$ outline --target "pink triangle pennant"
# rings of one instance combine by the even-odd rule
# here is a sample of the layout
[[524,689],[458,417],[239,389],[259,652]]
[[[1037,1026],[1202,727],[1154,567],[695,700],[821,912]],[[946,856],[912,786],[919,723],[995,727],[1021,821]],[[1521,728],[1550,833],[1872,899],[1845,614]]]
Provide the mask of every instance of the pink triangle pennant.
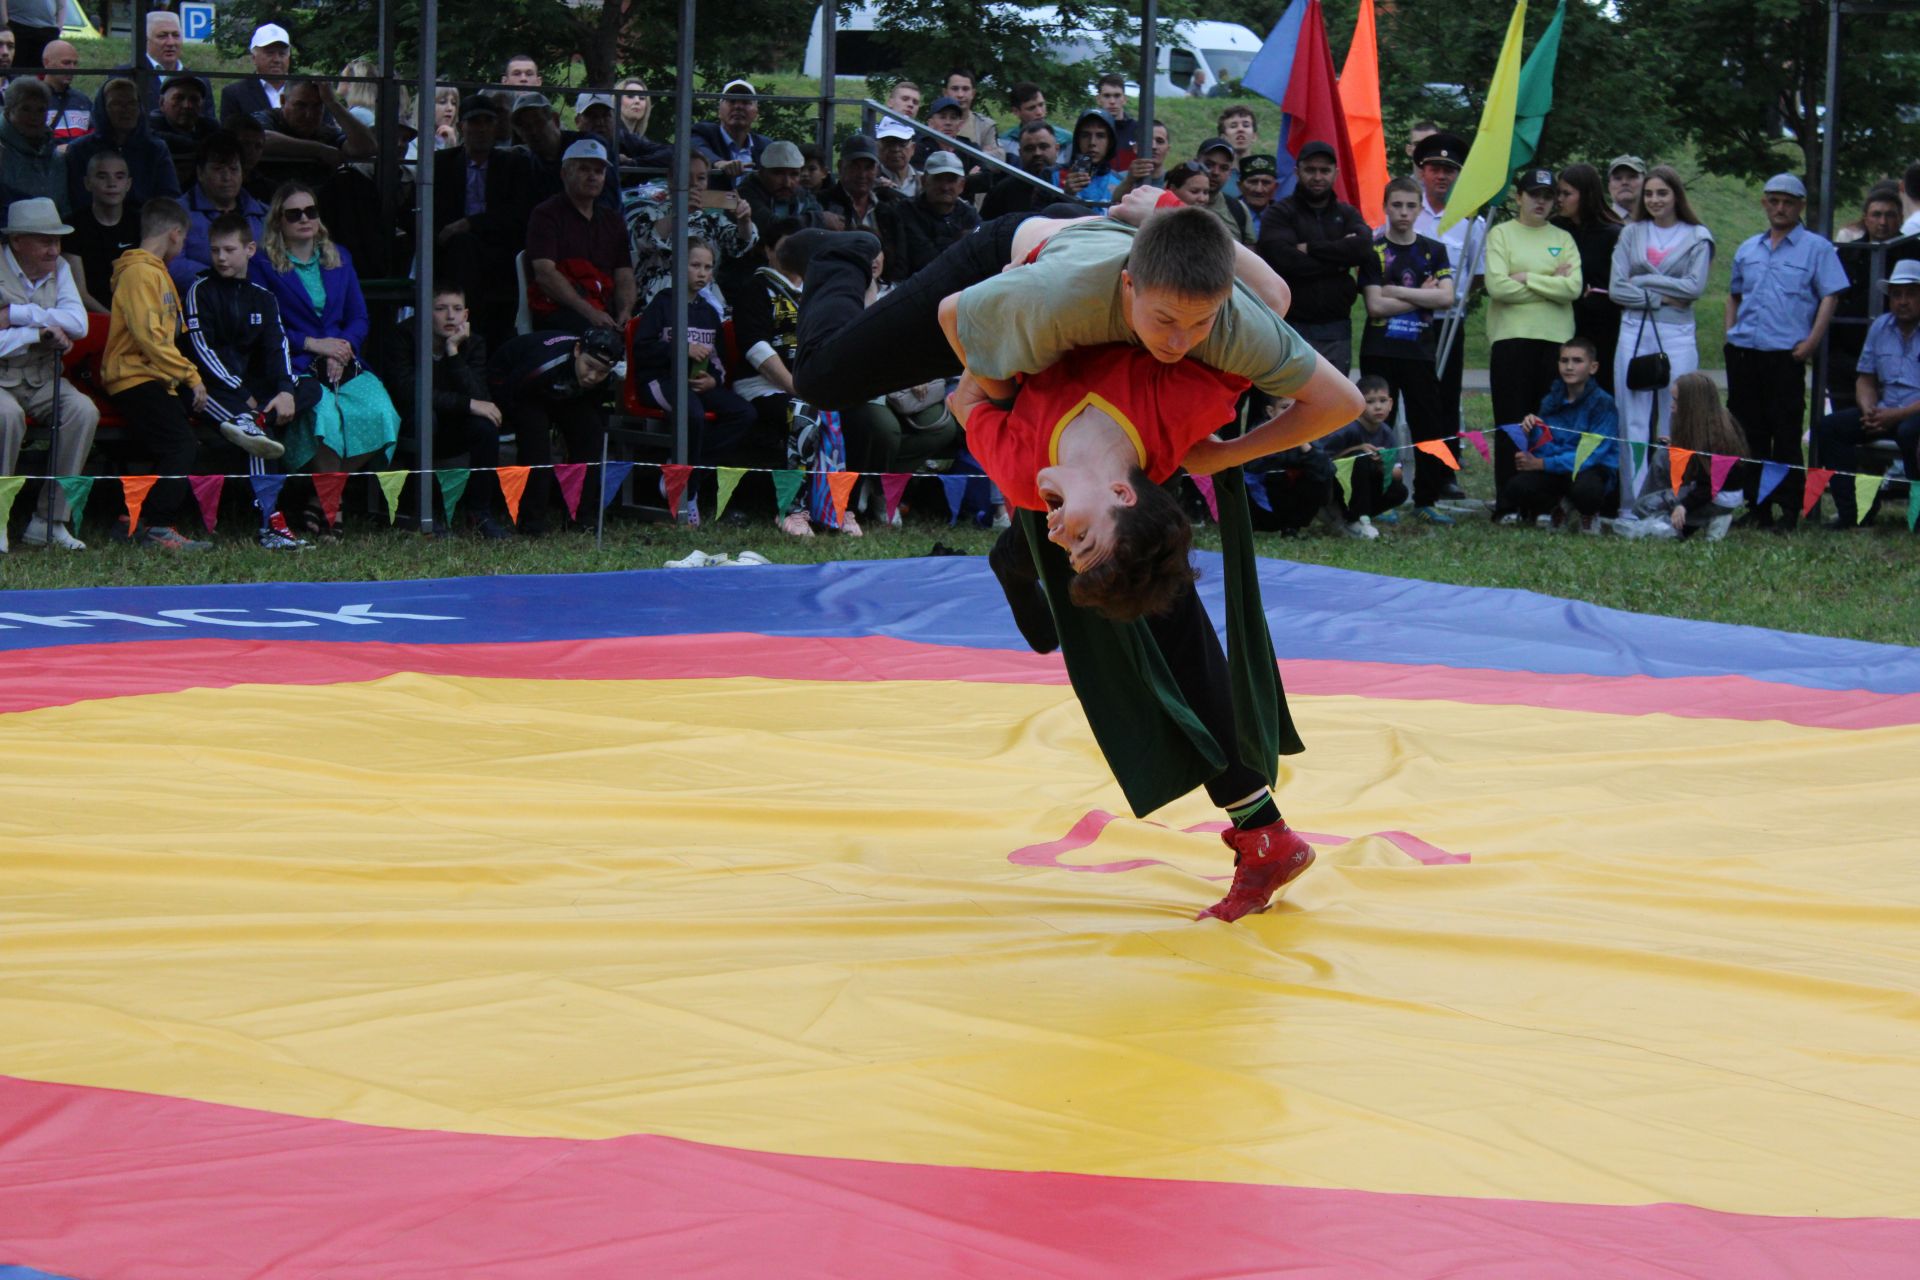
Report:
[[1218,504],[1214,480],[1209,474],[1190,476],[1202,497],[1215,524],[1219,523]]
[[567,463],[554,466],[554,473],[570,519],[577,519],[587,464],[583,463]]
[[1475,429],[1462,432],[1463,438],[1473,445],[1485,462],[1491,464],[1492,458],[1485,432]]
[[885,517],[889,523],[895,518],[905,489],[911,478],[909,474],[889,473],[882,476],[882,491]]
[[1723,487],[1730,472],[1738,462],[1738,458],[1733,456],[1713,455],[1709,463],[1710,496],[1717,496]]
[[[205,528],[210,531],[215,529],[221,492],[225,479],[224,475],[189,476],[190,488],[201,511]],[[129,533],[134,531],[130,524]]]

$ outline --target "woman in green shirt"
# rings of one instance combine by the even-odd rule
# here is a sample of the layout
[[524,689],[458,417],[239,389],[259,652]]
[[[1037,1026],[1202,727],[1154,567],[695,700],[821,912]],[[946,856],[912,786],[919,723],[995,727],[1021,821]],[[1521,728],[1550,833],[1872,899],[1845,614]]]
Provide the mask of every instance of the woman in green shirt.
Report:
[[[1570,233],[1549,223],[1558,196],[1555,175],[1546,168],[1526,169],[1516,177],[1518,216],[1493,228],[1487,239],[1485,281],[1490,300],[1487,323],[1491,390],[1495,425],[1517,424],[1536,411],[1558,376],[1559,347],[1575,334],[1573,304],[1584,288],[1578,247]],[[1504,432],[1494,432],[1496,492],[1513,474],[1514,445]]]

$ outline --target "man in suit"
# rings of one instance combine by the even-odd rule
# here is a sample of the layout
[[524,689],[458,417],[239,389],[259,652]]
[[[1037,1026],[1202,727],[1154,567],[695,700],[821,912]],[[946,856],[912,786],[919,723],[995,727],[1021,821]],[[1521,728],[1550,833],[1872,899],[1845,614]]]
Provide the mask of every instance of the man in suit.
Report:
[[[186,71],[181,55],[183,40],[181,21],[177,14],[163,10],[148,12],[146,26],[146,67],[138,70],[133,62],[114,67],[109,78],[124,77],[135,81],[142,89],[141,112],[143,116],[159,109],[161,84],[168,78]],[[96,120],[105,118],[104,102],[97,93],[92,111]],[[214,96],[211,85],[202,78],[202,101],[212,101]]]
[[256,28],[250,40],[250,53],[256,74],[254,78],[229,82],[221,91],[219,117],[223,125],[230,127],[233,120],[280,108],[290,69],[290,36],[284,27],[274,23],[265,23]]
[[531,163],[524,152],[498,144],[503,124],[492,97],[475,93],[461,103],[462,146],[435,152],[434,188],[437,279],[460,286],[468,299],[478,330],[495,349],[511,335],[518,299],[513,261],[525,243],[534,185]]
[[756,89],[745,79],[733,79],[724,86],[718,121],[698,122],[692,126],[692,143],[711,161],[709,187],[718,190],[736,189],[742,176],[759,165],[761,156],[771,139],[752,130],[759,113]]

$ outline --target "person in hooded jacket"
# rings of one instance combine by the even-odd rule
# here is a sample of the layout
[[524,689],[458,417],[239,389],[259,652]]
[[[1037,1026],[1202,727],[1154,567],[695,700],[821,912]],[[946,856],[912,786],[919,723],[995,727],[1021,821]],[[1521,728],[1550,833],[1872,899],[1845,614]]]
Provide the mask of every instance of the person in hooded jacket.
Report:
[[100,95],[101,111],[95,118],[95,132],[68,145],[65,157],[66,199],[74,203],[91,200],[83,185],[89,160],[96,150],[112,150],[124,156],[131,182],[128,200],[142,205],[154,197],[178,198],[181,194],[177,171],[166,146],[151,134],[145,113],[141,109],[138,91],[131,80],[120,78],[107,82]]
[[1072,156],[1063,164],[1060,184],[1070,197],[1097,211],[1104,211],[1113,199],[1114,192],[1124,177],[1124,171],[1116,171],[1113,164],[1118,146],[1118,139],[1113,121],[1101,110],[1091,109],[1080,116],[1074,128]]

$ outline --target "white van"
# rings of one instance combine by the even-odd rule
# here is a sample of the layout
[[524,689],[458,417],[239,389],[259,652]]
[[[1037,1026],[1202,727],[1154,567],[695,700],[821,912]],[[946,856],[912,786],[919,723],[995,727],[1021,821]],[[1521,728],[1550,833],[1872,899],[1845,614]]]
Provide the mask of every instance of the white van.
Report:
[[[1166,98],[1202,95],[1227,80],[1239,81],[1263,40],[1241,24],[1206,21],[1182,21],[1176,24],[1176,40],[1158,42],[1156,96]],[[835,65],[836,78],[858,80],[899,68],[904,61],[883,30],[877,29],[875,9],[865,3],[838,4],[839,28]],[[1065,64],[1096,63],[1101,71],[1114,68],[1130,76],[1129,93],[1138,93],[1131,79],[1139,74],[1138,47],[1115,51],[1102,34],[1087,32],[1081,34],[1067,33],[1050,44],[1049,49]],[[816,8],[802,72],[815,78],[820,75],[823,10]],[[1052,6],[1023,6],[1033,20],[1057,23],[1057,10]],[[938,86],[923,86],[929,99],[938,95]]]

